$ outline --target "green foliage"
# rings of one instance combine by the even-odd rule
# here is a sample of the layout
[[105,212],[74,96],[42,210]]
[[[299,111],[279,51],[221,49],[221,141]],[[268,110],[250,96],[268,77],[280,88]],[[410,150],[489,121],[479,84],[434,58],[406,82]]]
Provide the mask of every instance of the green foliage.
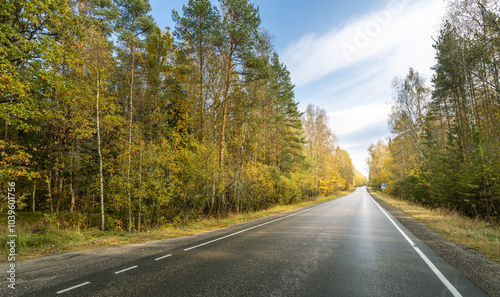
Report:
[[[24,247],[62,245],[69,240],[81,241],[81,236],[67,235],[65,229],[83,230],[103,236],[95,227],[111,232],[139,231],[166,224],[183,225],[204,216],[222,217],[229,214],[256,211],[276,205],[296,203],[320,194],[328,195],[356,184],[356,174],[349,155],[336,144],[335,137],[327,127],[326,112],[310,113],[310,121],[319,124],[310,129],[299,110],[289,72],[272,48],[269,37],[263,32],[258,7],[245,0],[221,0],[218,9],[205,0],[190,0],[180,13],[174,12],[175,33],[157,28],[150,14],[151,6],[147,0],[89,0],[79,1],[45,0],[41,1],[3,1],[0,7],[0,109],[2,132],[0,136],[0,182],[15,181],[19,193],[18,212],[34,212],[38,220],[23,243]],[[320,153],[312,152],[311,147],[320,148]]]
[[[370,170],[370,184],[375,185],[385,180],[388,184],[388,191],[400,197],[426,205],[457,210],[471,217],[479,217],[498,222],[500,209],[500,173],[498,149],[500,148],[500,111],[498,97],[500,90],[497,70],[499,53],[497,16],[492,1],[478,2],[457,0],[450,4],[450,16],[443,23],[435,45],[436,53],[436,64],[433,68],[435,73],[432,79],[433,90],[431,95],[424,81],[412,68],[405,79],[395,79],[393,86],[395,93],[395,100],[389,123],[394,134],[387,148],[371,150],[372,158],[369,162]],[[389,162],[373,162],[376,158],[375,153],[384,151]]]

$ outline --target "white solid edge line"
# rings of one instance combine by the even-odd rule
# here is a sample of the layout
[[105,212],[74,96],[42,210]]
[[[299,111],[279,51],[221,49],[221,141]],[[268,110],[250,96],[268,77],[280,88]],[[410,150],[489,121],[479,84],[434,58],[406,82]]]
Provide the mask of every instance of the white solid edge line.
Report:
[[113,273],[117,274],[133,269],[137,268],[138,266],[137,265],[130,267]]
[[87,282],[82,283],[78,285],[76,285],[72,287],[62,290],[56,292],[57,294],[61,294],[63,293],[77,288],[83,286],[90,284],[91,283],[87,281]]
[[191,247],[184,249],[184,251],[188,251],[209,244],[241,233],[260,227],[269,224],[288,218],[305,212],[310,211],[325,204],[324,202],[323,204],[301,211],[297,212],[287,216],[280,218],[267,222],[242,230],[210,241]]
[[370,197],[372,200],[376,205],[384,214],[396,228],[403,236],[412,246],[413,247],[415,247],[415,244],[406,234],[392,219],[382,207],[374,200]]
[[453,295],[457,297],[462,296],[458,291],[447,279],[433,263],[428,258],[418,247],[414,247],[415,250],[431,269],[441,281],[448,289]]
[[447,288],[453,295],[455,297],[463,297],[458,291],[448,280],[440,271],[430,260],[415,244],[406,234],[394,221],[380,205],[370,196],[371,199],[385,215],[410,244],[414,249],[417,253],[420,256],[433,272]]
[[166,258],[172,256],[172,254],[170,254],[154,259],[156,261]]

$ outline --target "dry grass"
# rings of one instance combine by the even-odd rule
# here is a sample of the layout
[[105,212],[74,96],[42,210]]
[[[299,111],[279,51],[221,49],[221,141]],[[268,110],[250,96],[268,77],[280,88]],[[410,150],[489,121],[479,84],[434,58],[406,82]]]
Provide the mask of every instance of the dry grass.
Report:
[[[193,235],[197,233],[224,227],[249,221],[292,210],[340,197],[349,193],[347,190],[328,197],[322,197],[290,205],[282,205],[251,213],[231,214],[222,219],[212,218],[205,218],[190,222],[183,226],[170,225],[143,232],[128,233],[124,231],[102,231],[95,228],[87,230],[78,230],[62,229],[52,226],[46,226],[39,223],[43,220],[43,214],[24,213],[17,220],[16,232],[19,238],[16,260],[23,260],[61,252],[86,250],[99,247],[105,247],[123,245]],[[6,261],[8,252],[7,248],[2,248],[0,252],[0,262]],[[0,246],[6,246],[6,237],[0,237]],[[3,219],[0,225],[1,230],[8,230]]]
[[492,225],[482,220],[468,218],[456,212],[443,209],[431,209],[410,203],[410,202],[398,199],[386,194],[376,192],[374,195],[385,203],[411,216],[444,235],[448,241],[462,244],[479,251],[488,256],[494,261],[500,264],[500,226],[496,225]]

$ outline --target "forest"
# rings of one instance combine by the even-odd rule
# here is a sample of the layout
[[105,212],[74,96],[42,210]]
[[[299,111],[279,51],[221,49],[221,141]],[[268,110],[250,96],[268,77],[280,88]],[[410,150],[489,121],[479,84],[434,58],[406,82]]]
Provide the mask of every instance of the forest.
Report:
[[[0,7],[0,127],[0,185],[15,182],[17,211],[28,213],[43,213],[46,221],[61,226],[135,232],[174,222],[181,223],[201,217],[221,217],[233,213],[250,212],[276,205],[293,203],[321,195],[327,195],[365,182],[364,177],[356,171],[347,152],[340,147],[329,125],[325,109],[309,105],[304,113],[299,110],[289,72],[273,49],[271,35],[262,27],[258,7],[246,0],[220,0],[216,7],[207,0],[189,0],[181,11],[172,11],[175,28],[159,28],[152,17],[149,0],[2,0]],[[498,118],[498,101],[489,81],[473,84],[482,101],[473,101],[489,113],[481,114],[481,132],[498,135],[498,126],[489,125]],[[484,142],[487,134],[474,133],[467,123],[451,141],[469,144],[471,138],[482,144],[482,159],[493,153],[490,149],[497,143]],[[484,60],[479,66],[489,68],[465,74],[491,78],[493,65]],[[460,151],[465,161],[478,162],[467,148]],[[443,44],[461,42],[452,34],[443,40]],[[450,105],[448,125],[456,126]],[[485,180],[486,189],[494,191],[490,180]],[[493,174],[492,168],[485,164],[484,173]],[[489,30],[484,41],[494,41]],[[0,208],[6,210],[7,200],[3,199]],[[456,100],[470,100],[469,94]]]
[[431,207],[442,207],[460,212],[474,218],[482,218],[494,223],[500,222],[500,84],[499,76],[500,58],[500,22],[497,1],[483,0],[456,0],[448,2],[447,13],[434,40],[436,63],[432,69],[434,73],[428,86],[425,78],[412,68],[405,78],[394,78],[392,111],[388,123],[393,135],[387,144],[382,141],[371,144],[367,162],[369,166],[370,185],[380,188],[380,183],[386,183],[386,191],[399,197]]

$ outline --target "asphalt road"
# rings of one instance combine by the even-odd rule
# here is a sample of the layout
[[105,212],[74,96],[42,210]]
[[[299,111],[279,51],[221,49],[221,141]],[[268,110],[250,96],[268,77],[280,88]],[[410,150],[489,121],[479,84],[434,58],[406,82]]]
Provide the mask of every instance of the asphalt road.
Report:
[[39,263],[31,263],[19,274],[20,283],[16,294],[28,296],[473,296],[487,296],[469,280],[413,235],[375,202],[363,187],[346,196],[328,202],[285,214],[234,226],[196,236],[158,242],[151,246],[133,249],[118,256],[105,256],[90,252],[76,260],[71,256],[46,259]]

